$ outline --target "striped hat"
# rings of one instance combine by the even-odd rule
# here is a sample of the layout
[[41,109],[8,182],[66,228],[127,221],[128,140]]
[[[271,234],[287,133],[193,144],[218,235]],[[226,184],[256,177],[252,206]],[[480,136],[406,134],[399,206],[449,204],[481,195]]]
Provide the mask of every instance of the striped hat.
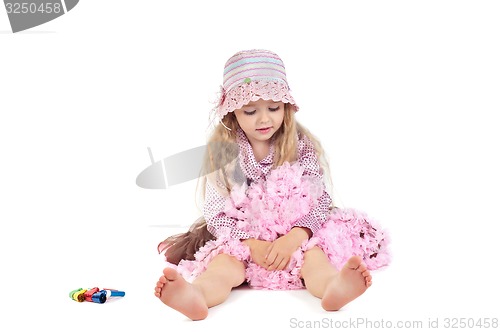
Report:
[[286,77],[285,68],[283,62],[277,54],[267,50],[256,49],[241,51],[232,56],[225,64],[223,79],[223,84],[218,104],[214,110],[221,120],[226,114],[242,107],[250,102],[260,99],[278,101],[292,104],[296,112],[298,110],[289,88]]

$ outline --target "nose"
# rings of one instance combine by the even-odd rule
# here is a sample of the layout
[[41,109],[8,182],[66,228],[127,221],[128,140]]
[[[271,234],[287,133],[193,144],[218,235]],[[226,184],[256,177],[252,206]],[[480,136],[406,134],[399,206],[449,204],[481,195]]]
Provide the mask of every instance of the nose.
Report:
[[265,110],[264,110],[260,112],[260,116],[259,119],[260,123],[265,123],[269,122],[270,118],[268,112]]

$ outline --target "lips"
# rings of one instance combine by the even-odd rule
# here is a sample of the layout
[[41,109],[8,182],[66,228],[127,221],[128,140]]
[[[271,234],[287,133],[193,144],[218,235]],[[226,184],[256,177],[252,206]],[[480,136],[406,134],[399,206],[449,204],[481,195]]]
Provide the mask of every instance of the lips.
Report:
[[266,133],[270,131],[272,127],[268,127],[264,128],[257,129],[257,131],[259,131],[261,133]]

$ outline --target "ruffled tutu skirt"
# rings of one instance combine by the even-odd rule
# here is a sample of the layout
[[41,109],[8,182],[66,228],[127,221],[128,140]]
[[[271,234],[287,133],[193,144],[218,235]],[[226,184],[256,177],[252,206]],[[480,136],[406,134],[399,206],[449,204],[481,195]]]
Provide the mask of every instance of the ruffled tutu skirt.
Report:
[[[299,249],[294,252],[287,267],[283,270],[269,271],[252,261],[249,248],[239,240],[229,237],[230,229],[223,230],[217,239],[206,242],[194,255],[194,260],[182,260],[176,265],[167,262],[168,265],[176,269],[186,280],[191,281],[204,272],[211,260],[219,254],[231,255],[246,265],[246,280],[250,287],[261,289],[279,289],[284,290],[305,288],[300,273],[304,260],[304,253],[316,246],[323,250],[334,267],[340,270],[351,256],[360,256],[370,271],[389,265],[391,258],[388,248],[390,241],[387,231],[383,230],[376,220],[370,218],[364,213],[355,209],[334,208],[327,213],[326,220],[310,239],[303,242]],[[226,214],[238,220],[237,226],[255,238],[271,241],[288,232],[293,226],[294,222],[313,208],[322,192],[323,186],[314,179],[301,176],[303,171],[298,164],[291,165],[286,164],[273,171],[266,181],[254,183],[249,187],[243,186],[234,189],[227,203]]]

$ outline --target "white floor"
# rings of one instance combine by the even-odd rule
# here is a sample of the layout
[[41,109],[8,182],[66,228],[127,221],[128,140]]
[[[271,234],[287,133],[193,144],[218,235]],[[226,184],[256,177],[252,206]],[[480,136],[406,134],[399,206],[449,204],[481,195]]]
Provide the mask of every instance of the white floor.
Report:
[[[33,248],[23,247],[25,261],[18,260],[18,267],[2,273],[7,277],[3,293],[4,303],[2,323],[10,325],[9,331],[22,331],[40,329],[53,331],[124,330],[154,331],[180,328],[184,331],[197,331],[216,328],[223,331],[268,329],[291,330],[310,327],[361,330],[375,327],[393,329],[400,324],[409,324],[415,328],[425,328],[439,320],[439,326],[444,326],[447,318],[470,319],[498,318],[497,300],[500,293],[496,281],[494,262],[481,261],[480,265],[470,261],[470,266],[458,266],[444,256],[436,255],[434,259],[423,250],[421,261],[404,259],[418,256],[410,253],[401,240],[395,241],[395,260],[389,268],[374,272],[374,284],[364,295],[337,312],[323,312],[318,300],[305,291],[268,291],[243,288],[234,290],[227,302],[210,310],[209,316],[205,321],[193,322],[162,304],[153,294],[153,287],[163,268],[162,258],[155,253],[155,246],[165,235],[183,230],[183,228],[140,227],[102,228],[102,238],[92,237],[87,240],[81,236],[91,230],[66,228],[56,230],[59,236],[44,236],[49,241],[57,241],[55,245],[37,250],[38,241]],[[74,288],[95,286],[120,289],[126,292],[126,297],[102,304],[73,302],[67,294]]]

